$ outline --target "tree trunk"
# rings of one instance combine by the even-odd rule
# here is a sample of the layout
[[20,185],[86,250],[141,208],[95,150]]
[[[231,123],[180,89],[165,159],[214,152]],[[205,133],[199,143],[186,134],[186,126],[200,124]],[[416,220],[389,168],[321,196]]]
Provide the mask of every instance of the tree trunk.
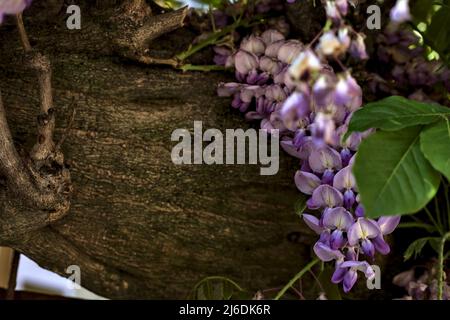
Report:
[[[112,12],[84,7],[82,11],[82,30],[66,29],[64,10],[48,18],[52,10],[38,7],[43,3],[38,1],[24,18],[32,44],[51,59],[53,71],[53,88],[56,112],[56,142],[66,130],[70,133],[62,146],[71,174],[74,189],[69,213],[62,219],[32,231],[24,227],[28,222],[0,214],[0,230],[10,230],[8,238],[0,238],[0,244],[13,247],[48,269],[67,276],[65,269],[71,265],[81,266],[81,285],[100,295],[111,298],[185,298],[196,283],[206,276],[217,275],[230,277],[249,290],[255,290],[282,285],[308,261],[314,236],[294,213],[294,204],[300,196],[293,183],[293,175],[296,169],[295,161],[282,154],[279,173],[274,176],[259,176],[259,165],[173,165],[170,155],[174,142],[170,141],[172,130],[179,128],[193,129],[193,120],[202,120],[204,128],[248,128],[242,116],[230,110],[230,100],[216,97],[216,84],[229,80],[224,73],[179,72],[167,67],[145,66],[119,59],[111,45],[111,28],[104,20]],[[2,25],[0,29],[0,86],[10,126],[17,148],[29,148],[35,140],[35,126],[39,96],[35,73],[27,69],[21,62],[23,53],[14,25]],[[157,54],[167,54],[164,46],[169,43],[173,52],[183,49],[192,38],[192,32],[184,28],[165,36],[153,50]],[[73,104],[77,115],[70,129],[66,128]],[[199,61],[208,62],[200,55]]]

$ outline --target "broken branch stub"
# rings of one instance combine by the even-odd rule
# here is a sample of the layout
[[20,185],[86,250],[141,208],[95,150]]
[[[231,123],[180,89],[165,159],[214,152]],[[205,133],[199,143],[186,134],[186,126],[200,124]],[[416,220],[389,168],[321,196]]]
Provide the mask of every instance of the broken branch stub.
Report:
[[164,64],[175,67],[179,64],[177,60],[172,58],[160,59],[162,58],[149,57],[146,53],[152,40],[177,29],[183,26],[188,11],[188,7],[184,7],[173,11],[156,15],[151,15],[151,9],[144,1],[138,0],[132,0],[126,2],[117,10],[115,15],[109,20],[115,27],[117,31],[112,33],[112,40],[115,51],[120,55],[126,58],[145,64]]

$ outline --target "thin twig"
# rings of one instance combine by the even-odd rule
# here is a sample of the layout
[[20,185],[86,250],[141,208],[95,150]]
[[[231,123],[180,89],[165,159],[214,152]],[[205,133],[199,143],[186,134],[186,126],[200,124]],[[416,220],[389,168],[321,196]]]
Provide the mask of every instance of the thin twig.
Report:
[[320,261],[319,260],[318,258],[314,258],[311,262],[307,264],[304,268],[293,277],[283,289],[279,291],[279,292],[274,299],[277,300],[278,300],[285,294],[288,289],[292,287],[295,282],[299,279],[309,270],[316,264]]
[[306,300],[302,293],[297,289],[293,286],[290,288],[299,296],[300,300]]
[[167,58],[169,59],[163,58],[157,58],[145,55],[141,55],[143,56],[134,56],[133,59],[134,59],[138,62],[147,65],[166,65],[170,66],[174,68],[178,68],[179,64],[178,60],[174,58]]
[[23,21],[22,13],[20,13],[16,15],[17,24],[21,42],[23,47],[26,52],[30,52],[32,49],[29,39],[25,30],[25,29]]
[[279,290],[283,288],[281,287],[276,287],[274,288],[270,288],[262,290],[260,291],[264,293],[275,291],[279,291]]
[[325,291],[321,283],[317,277],[312,270],[309,270],[309,272],[313,277],[317,283],[319,287],[322,292],[326,292]]
[[308,44],[306,47],[306,48],[310,48],[319,38],[323,33],[324,31],[324,29],[323,29],[319,31],[315,36]]
[[39,116],[38,137],[37,142],[33,148],[31,155],[34,160],[46,160],[50,154],[54,152],[54,145],[53,138],[55,123],[55,118],[53,106],[53,98],[51,80],[51,66],[48,58],[38,52],[33,52],[24,26],[22,17],[19,13],[16,17],[17,23],[22,44],[25,52],[32,54],[29,64],[37,72],[40,95],[40,107],[41,115]]
[[348,70],[346,68],[341,61],[336,57],[334,57],[335,62],[338,64],[342,71],[344,71],[344,72]]

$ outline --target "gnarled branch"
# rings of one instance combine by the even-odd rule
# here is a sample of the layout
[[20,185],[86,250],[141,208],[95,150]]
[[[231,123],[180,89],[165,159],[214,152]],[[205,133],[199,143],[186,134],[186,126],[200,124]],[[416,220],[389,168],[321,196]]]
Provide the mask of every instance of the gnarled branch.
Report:
[[115,15],[111,18],[111,22],[117,26],[117,32],[113,36],[113,41],[117,52],[121,55],[129,59],[145,64],[162,64],[177,67],[179,63],[175,58],[159,58],[151,57],[146,54],[148,50],[150,42],[162,35],[182,27],[188,11],[188,7],[184,7],[174,11],[156,15],[151,15],[151,10],[144,0],[131,0],[124,3],[117,11]]
[[[32,49],[26,33],[21,14],[17,16],[17,23],[21,41],[25,51],[27,65],[37,72],[40,96],[40,114],[38,118],[38,138],[29,155],[25,153],[21,154],[15,148],[7,121],[2,99],[0,93],[0,170],[5,180],[5,190],[2,190],[2,195],[6,200],[2,203],[0,215],[4,221],[13,220],[24,226],[22,230],[31,230],[40,228],[51,222],[59,219],[67,213],[70,205],[71,181],[69,171],[65,168],[63,155],[53,142],[53,135],[55,123],[51,82],[51,71],[50,62],[47,57]],[[5,227],[6,222],[0,228],[0,238],[7,239],[14,235],[14,230]]]

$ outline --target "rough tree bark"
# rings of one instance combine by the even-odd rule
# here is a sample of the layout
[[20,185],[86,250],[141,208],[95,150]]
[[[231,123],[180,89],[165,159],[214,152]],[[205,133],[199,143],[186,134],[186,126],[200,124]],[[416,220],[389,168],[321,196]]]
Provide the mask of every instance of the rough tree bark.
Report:
[[[202,120],[205,127],[222,129],[248,126],[239,115],[230,111],[229,101],[217,98],[215,92],[216,84],[227,79],[227,75],[220,73],[182,73],[169,67],[145,66],[121,59],[116,53],[114,29],[106,21],[116,10],[84,5],[82,30],[69,31],[65,26],[64,12],[47,6],[59,6],[58,2],[37,1],[24,17],[32,46],[49,57],[53,71],[53,89],[56,113],[56,142],[65,132],[69,133],[62,148],[72,178],[73,190],[69,213],[55,221],[46,219],[36,222],[34,211],[15,213],[3,209],[0,213],[0,244],[13,247],[48,269],[63,275],[69,265],[80,265],[82,274],[82,285],[98,294],[112,298],[184,298],[198,281],[206,276],[219,275],[230,277],[251,290],[283,285],[309,257],[313,235],[300,222],[294,213],[294,204],[299,195],[292,183],[295,163],[283,156],[280,171],[275,177],[260,176],[258,166],[176,166],[171,161],[171,132],[177,128],[192,128],[194,120]],[[0,89],[15,144],[19,150],[30,150],[36,139],[36,118],[39,113],[39,90],[35,72],[23,63],[24,56],[15,25],[7,24],[0,27]],[[174,52],[182,50],[192,39],[192,32],[183,28],[164,37],[151,51],[156,55],[168,56],[167,47]],[[2,204],[13,201],[3,186],[0,198]],[[66,128],[74,105],[77,114],[70,129]],[[21,197],[13,200],[17,207],[21,206]]]

